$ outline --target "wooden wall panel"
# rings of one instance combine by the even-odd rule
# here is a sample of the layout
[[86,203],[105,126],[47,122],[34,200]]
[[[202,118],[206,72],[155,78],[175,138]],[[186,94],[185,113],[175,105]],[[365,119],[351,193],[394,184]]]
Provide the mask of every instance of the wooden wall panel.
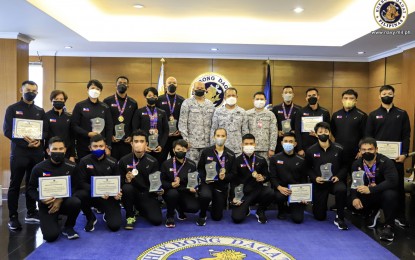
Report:
[[324,62],[302,61],[274,61],[273,84],[282,86],[287,85],[299,86],[326,87],[332,87],[333,69],[333,62]]
[[55,57],[49,56],[47,56],[42,58],[42,64],[44,72],[43,85],[43,108],[47,111],[51,109],[52,105],[50,101],[50,94],[55,88],[55,80],[56,82],[55,73]]
[[384,83],[391,85],[391,84],[395,84],[402,83],[402,71],[403,53],[392,56],[386,58],[386,82]]
[[123,75],[129,78],[130,83],[138,83],[151,84],[151,77],[152,73],[151,68],[151,58],[102,58],[92,57],[91,60],[91,79],[97,79],[103,83],[110,83],[115,86],[116,77]]
[[91,79],[90,64],[90,57],[56,57],[56,82],[70,82],[74,83],[87,82]]
[[[213,61],[213,67],[212,71],[220,74],[226,77],[230,81],[233,86],[239,85],[240,86],[262,86],[265,84],[266,74],[266,62],[262,60],[230,60],[218,59]],[[272,72],[272,60],[270,64]]]
[[385,59],[379,59],[381,60],[374,61],[369,63],[369,87],[381,86],[384,85],[385,73]]
[[334,62],[334,74],[333,87],[356,88],[367,88],[369,85],[369,76],[368,78],[369,70],[369,63],[349,62]]

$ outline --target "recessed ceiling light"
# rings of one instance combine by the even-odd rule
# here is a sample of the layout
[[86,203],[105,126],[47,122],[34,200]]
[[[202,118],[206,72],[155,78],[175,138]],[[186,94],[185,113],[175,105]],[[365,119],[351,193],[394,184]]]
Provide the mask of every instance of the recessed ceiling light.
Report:
[[70,46],[65,46],[65,49],[72,49],[74,47]]
[[305,10],[301,7],[298,7],[293,10],[295,13],[301,13]]
[[218,51],[220,49],[216,48],[211,48],[211,51]]
[[366,53],[367,52],[362,51],[358,51],[357,53],[358,55],[362,55]]
[[137,4],[132,7],[139,9],[140,9],[144,7],[143,5]]

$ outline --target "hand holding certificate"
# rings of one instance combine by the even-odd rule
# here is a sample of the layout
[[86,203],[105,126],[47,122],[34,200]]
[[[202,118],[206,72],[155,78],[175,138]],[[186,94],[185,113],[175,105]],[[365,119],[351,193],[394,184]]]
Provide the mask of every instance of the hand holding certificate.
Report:
[[91,197],[100,197],[113,196],[117,196],[120,192],[120,176],[91,176]]
[[378,153],[382,154],[391,159],[395,159],[399,157],[401,154],[401,142],[397,142],[381,141],[377,141]]
[[15,138],[23,138],[28,137],[32,139],[39,140],[43,139],[42,138],[43,130],[43,121],[41,120],[33,120],[17,118],[13,118],[13,130],[12,137]]
[[312,185],[311,183],[307,183],[305,184],[292,184],[288,185],[288,187],[291,191],[291,195],[289,197],[288,202],[291,203],[311,202],[312,200]]
[[57,177],[40,177],[39,180],[39,199],[42,200],[50,198],[63,198],[70,197],[71,195],[71,187],[70,176],[59,176]]

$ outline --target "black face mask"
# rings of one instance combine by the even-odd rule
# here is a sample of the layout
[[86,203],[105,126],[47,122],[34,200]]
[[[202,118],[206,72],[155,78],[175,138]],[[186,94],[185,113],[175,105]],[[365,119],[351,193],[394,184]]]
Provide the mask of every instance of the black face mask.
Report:
[[322,135],[318,135],[318,139],[322,142],[326,142],[329,138],[329,135],[325,134],[320,134]]
[[57,163],[62,163],[64,161],[65,157],[65,153],[61,152],[51,152],[50,156],[53,161]]
[[121,84],[117,86],[117,90],[120,94],[124,94],[127,90],[127,86],[123,84]]
[[65,105],[65,102],[61,101],[53,101],[53,107],[58,110],[62,109]]
[[173,93],[175,93],[177,88],[174,84],[170,84],[168,87],[168,92]]
[[362,154],[362,158],[366,161],[370,162],[371,161],[375,158],[375,153],[366,152]]
[[381,96],[382,103],[387,104],[385,105],[390,105],[393,101],[394,97],[386,96],[382,97]]
[[201,97],[205,95],[205,90],[195,90],[195,95],[199,97]]
[[36,93],[32,92],[27,92],[23,94],[23,96],[25,100],[30,102],[34,100],[37,95]]
[[155,105],[157,100],[156,98],[147,98],[147,101],[148,105]]
[[184,159],[186,155],[186,152],[180,152],[179,151],[175,152],[175,154],[176,158],[180,159]]
[[317,102],[317,97],[311,97],[308,99],[308,103],[311,105],[315,105]]

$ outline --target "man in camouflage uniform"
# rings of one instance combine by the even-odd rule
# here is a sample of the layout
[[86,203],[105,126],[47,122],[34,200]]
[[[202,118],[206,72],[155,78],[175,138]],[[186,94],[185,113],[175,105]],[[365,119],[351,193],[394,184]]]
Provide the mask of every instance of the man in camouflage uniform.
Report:
[[214,131],[218,128],[223,128],[227,130],[228,136],[226,141],[225,146],[232,150],[235,154],[235,156],[239,156],[242,152],[241,144],[242,136],[249,132],[247,122],[247,118],[246,111],[242,108],[236,105],[237,99],[237,90],[234,88],[228,88],[225,92],[225,106],[216,109],[212,119],[211,136],[211,145],[214,145],[213,141]]
[[201,151],[206,147],[210,145],[210,133],[212,116],[215,110],[213,103],[209,100],[205,98],[206,90],[205,84],[202,82],[195,82],[193,89],[195,95],[187,99],[182,104],[178,127],[184,140],[188,142],[189,146],[187,153],[187,157],[192,160],[197,164],[199,160]]
[[273,156],[275,152],[275,149],[278,136],[277,120],[274,114],[270,110],[265,109],[266,99],[264,92],[258,92],[254,94],[254,108],[247,111],[249,133],[255,136],[256,142],[256,153],[264,157],[269,163],[269,157]]

